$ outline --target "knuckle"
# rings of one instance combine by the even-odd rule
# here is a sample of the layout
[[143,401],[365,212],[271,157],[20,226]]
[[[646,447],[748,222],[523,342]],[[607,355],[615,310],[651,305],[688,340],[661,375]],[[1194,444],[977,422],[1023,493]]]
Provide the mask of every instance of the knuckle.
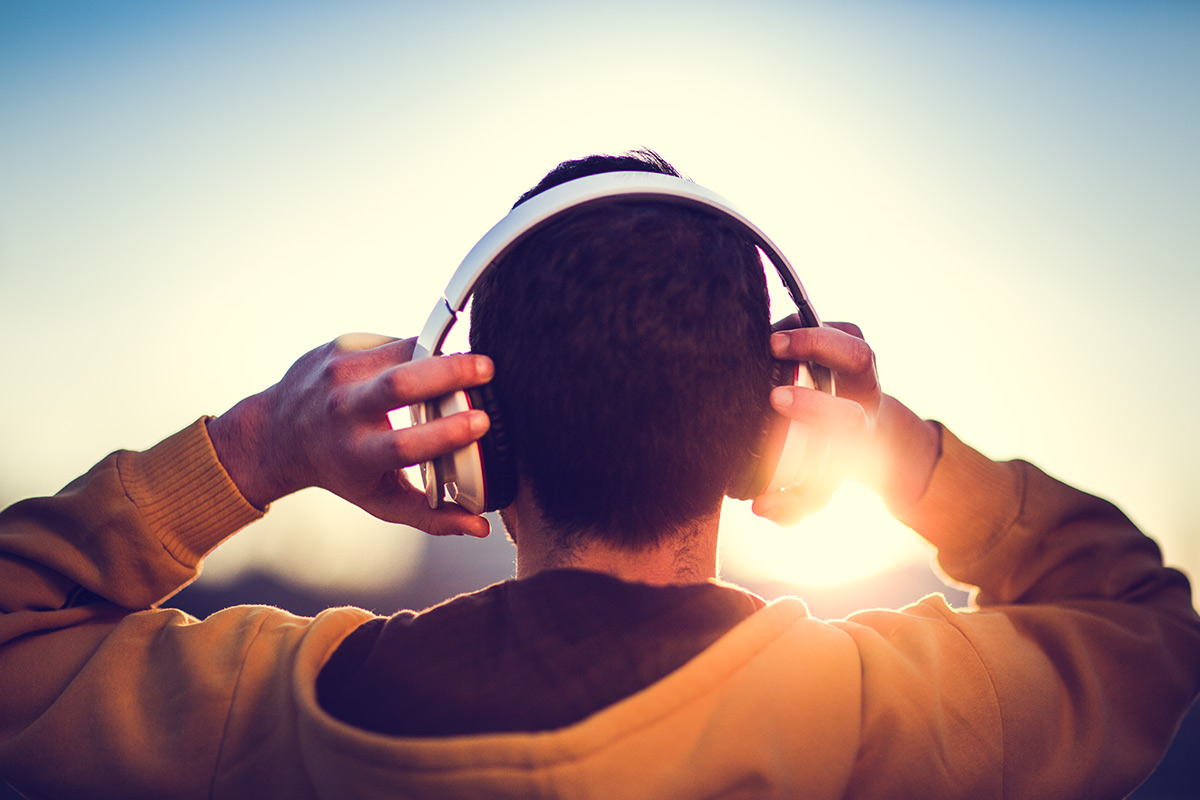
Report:
[[341,417],[346,406],[346,399],[343,392],[334,391],[327,395],[324,399],[324,413],[326,418],[332,419]]
[[415,395],[417,384],[410,371],[402,368],[394,368],[386,374],[386,382],[389,392],[397,399],[407,400]]
[[868,423],[868,416],[865,409],[857,403],[853,403],[845,410],[846,422],[846,429],[851,432],[857,433],[866,430]]
[[861,340],[865,340],[863,332],[861,328],[858,324],[851,322],[845,322],[840,324],[840,328],[845,332]]
[[449,439],[455,443],[469,440],[471,436],[470,422],[466,414],[455,414],[445,420],[447,424],[447,434]]
[[847,363],[851,372],[860,373],[866,373],[874,369],[874,353],[871,347],[862,339],[856,338],[851,340],[851,344],[847,354]]
[[446,384],[447,390],[451,387],[461,387],[471,385],[474,381],[476,374],[475,364],[471,356],[458,354],[445,356],[438,359],[432,367],[435,371],[439,381]]
[[389,453],[395,464],[402,464],[406,466],[414,462],[412,455],[412,450],[409,446],[408,437],[401,432],[397,432],[388,438],[389,446]]
[[351,360],[343,355],[335,354],[324,363],[321,369],[321,378],[326,385],[338,386],[350,382],[354,377],[356,371]]
[[473,383],[477,376],[477,368],[475,360],[472,356],[460,356],[455,359],[455,365],[456,377],[459,382],[463,384]]

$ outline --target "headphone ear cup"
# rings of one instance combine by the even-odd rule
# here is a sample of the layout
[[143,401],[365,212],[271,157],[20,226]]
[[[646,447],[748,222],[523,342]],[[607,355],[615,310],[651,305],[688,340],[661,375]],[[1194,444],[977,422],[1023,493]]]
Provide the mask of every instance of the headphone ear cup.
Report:
[[[418,463],[426,498],[430,508],[436,509],[442,501],[445,491],[444,463],[442,458],[436,458]],[[413,404],[409,407],[412,425],[416,427],[438,418],[438,406],[437,399]]]
[[[454,501],[472,513],[483,513],[486,499],[486,484],[480,445],[476,440],[459,449],[446,453],[422,466],[426,495],[432,509],[439,507],[447,491]],[[455,391],[432,400],[425,404],[424,417],[427,422],[467,411],[473,408],[471,401],[465,391]]]
[[[787,488],[803,488],[815,481],[826,459],[828,444],[810,425],[788,419],[772,409],[768,409],[757,445],[730,484],[727,495],[735,499],[752,499],[764,493]],[[808,364],[797,362],[778,362],[775,369],[774,386],[790,385],[816,389],[818,385]]]
[[516,462],[509,443],[506,429],[499,405],[490,383],[466,389],[471,407],[485,411],[490,419],[490,429],[478,442],[482,464],[485,502],[485,511],[492,511],[504,508],[511,504],[515,498],[518,484]]

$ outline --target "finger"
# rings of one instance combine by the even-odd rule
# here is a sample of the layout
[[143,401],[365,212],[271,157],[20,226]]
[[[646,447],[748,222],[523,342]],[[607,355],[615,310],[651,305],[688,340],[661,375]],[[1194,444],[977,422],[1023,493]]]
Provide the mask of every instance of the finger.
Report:
[[[792,330],[807,327],[798,314],[794,313],[772,323],[771,330],[775,332]],[[830,327],[850,334],[861,339],[865,339],[859,326],[853,323],[845,322],[826,322],[820,324],[824,327]]]
[[366,382],[347,387],[345,401],[349,413],[361,417],[376,417],[393,409],[436,397],[461,389],[486,383],[492,378],[494,370],[490,359],[482,355],[466,354],[420,359],[388,369]]
[[803,326],[803,323],[797,313],[793,313],[777,321],[772,324],[772,331],[779,331],[795,329]]
[[413,492],[406,492],[397,496],[388,509],[388,517],[393,521],[409,525],[434,536],[468,535],[477,538],[486,538],[490,533],[491,526],[486,518],[472,514],[454,503],[445,503],[437,509],[431,509],[423,493]]
[[833,327],[810,328],[773,332],[771,339],[771,352],[776,359],[798,361],[814,361],[842,373],[859,373],[873,370],[874,360],[873,351],[863,339]]
[[423,493],[419,495],[406,495],[404,502],[408,507],[404,510],[404,523],[433,536],[473,536],[477,539],[485,539],[492,531],[492,525],[483,517],[474,515],[459,505],[448,502],[432,510]]
[[427,501],[425,507],[429,515],[415,526],[434,536],[465,535],[477,538],[487,538],[492,527],[486,518],[471,514],[456,504],[448,503],[435,510],[428,508]]
[[826,393],[803,387],[782,386],[774,388],[770,395],[770,403],[778,412],[791,419],[807,423],[842,439],[858,437],[866,433],[870,425],[869,415],[862,405],[854,399],[833,396]]
[[775,332],[771,339],[772,354],[777,358],[796,361],[815,361],[835,371],[839,395],[869,403],[878,403],[879,385],[873,351],[865,341],[851,332],[832,327],[821,327]]
[[491,425],[486,413],[479,409],[448,416],[425,424],[394,430],[377,430],[364,435],[357,446],[356,455],[364,470],[380,473],[431,460],[463,447],[483,436]]
[[848,469],[853,459],[853,447],[846,447],[847,442],[843,441],[832,445],[815,478],[800,486],[790,487],[754,498],[752,512],[782,525],[794,525],[802,519],[823,510],[849,475]]
[[829,481],[822,482],[801,492],[780,491],[760,496],[753,501],[751,509],[755,515],[768,519],[782,526],[792,526],[824,508],[829,502],[838,485]]
[[849,322],[823,322],[824,325],[849,334],[856,338],[865,340],[862,330],[857,324]]

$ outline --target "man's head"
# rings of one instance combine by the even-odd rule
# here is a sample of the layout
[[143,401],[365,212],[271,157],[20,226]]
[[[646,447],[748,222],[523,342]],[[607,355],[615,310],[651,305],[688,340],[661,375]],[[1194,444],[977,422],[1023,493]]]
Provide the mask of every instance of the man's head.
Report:
[[[473,294],[470,337],[472,351],[489,355],[497,365],[493,386],[523,484],[565,544],[579,536],[593,536],[622,547],[645,547],[715,511],[735,470],[744,463],[761,432],[771,380],[767,291],[758,251],[730,224],[701,211],[660,202],[619,200],[567,214],[523,241],[483,276]],[[652,152],[617,157],[596,156],[560,165],[517,202],[571,179],[603,172],[635,170],[679,175]]]

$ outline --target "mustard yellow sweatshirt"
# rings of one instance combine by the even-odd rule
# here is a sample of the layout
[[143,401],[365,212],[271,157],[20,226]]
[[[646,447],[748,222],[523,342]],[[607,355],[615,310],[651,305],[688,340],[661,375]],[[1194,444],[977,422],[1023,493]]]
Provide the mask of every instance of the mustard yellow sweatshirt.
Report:
[[644,798],[1091,798],[1122,797],[1151,772],[1200,687],[1200,626],[1184,576],[1162,566],[1158,548],[1111,505],[1059,483],[1026,463],[993,463],[948,434],[929,491],[902,519],[937,547],[939,563],[949,578],[978,588],[975,609],[956,612],[936,595],[900,611],[868,611],[834,623],[812,619],[794,597],[772,601],[667,677],[575,724],[554,731],[427,738],[386,736],[351,727],[324,713],[316,699],[316,675],[340,642],[372,614],[342,607],[305,619],[271,607],[233,607],[201,621],[158,605],[197,576],[204,555],[257,516],[219,465],[201,421],[144,453],[114,453],[54,497],[25,500],[0,513],[0,776],[33,797],[76,798]]

